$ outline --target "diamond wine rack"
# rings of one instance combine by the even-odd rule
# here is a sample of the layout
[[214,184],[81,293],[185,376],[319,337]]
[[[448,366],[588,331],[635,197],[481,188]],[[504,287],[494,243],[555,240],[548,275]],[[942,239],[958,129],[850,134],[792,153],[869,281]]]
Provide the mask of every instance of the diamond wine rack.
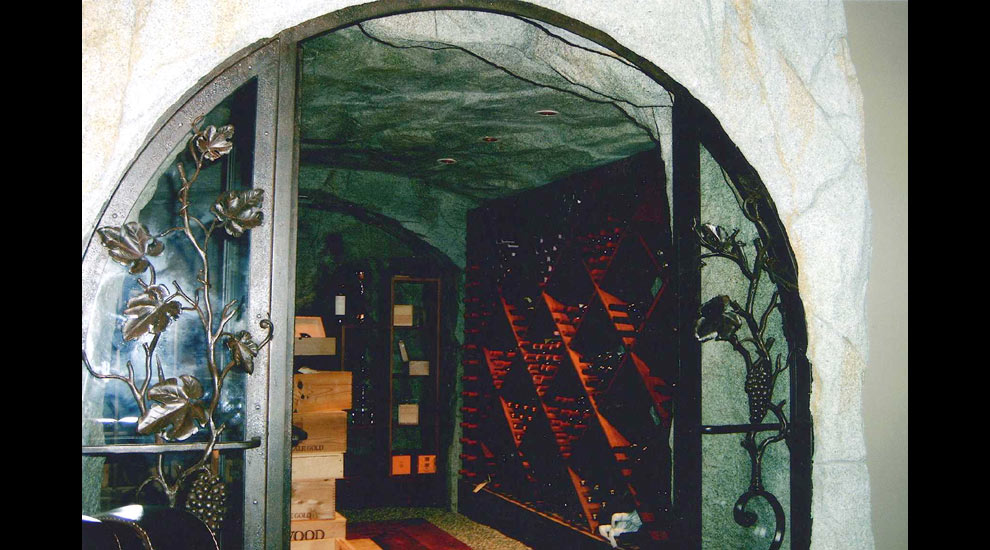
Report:
[[625,164],[617,163],[582,176],[486,204],[469,216],[466,280],[461,476],[531,510],[598,537],[598,525],[609,523],[613,513],[638,511],[643,524],[637,536],[646,543],[670,538],[671,454],[669,442],[675,357],[676,298],[673,291],[671,238],[663,182],[635,176]]

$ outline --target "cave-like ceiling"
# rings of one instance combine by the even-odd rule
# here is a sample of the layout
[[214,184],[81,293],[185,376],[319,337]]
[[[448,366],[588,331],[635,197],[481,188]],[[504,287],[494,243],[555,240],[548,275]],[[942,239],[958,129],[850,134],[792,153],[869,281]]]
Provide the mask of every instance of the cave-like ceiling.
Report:
[[[369,23],[336,31],[307,41],[302,48],[300,111],[301,167],[328,168],[331,178],[343,171],[413,180],[474,203],[551,182],[555,179],[626,157],[656,145],[646,127],[615,104],[590,91],[582,97],[564,88],[530,80],[525,73],[455,45],[395,40]],[[302,186],[322,187],[324,182],[301,178]],[[556,115],[538,114],[551,109]],[[514,19],[515,26],[526,24]]]

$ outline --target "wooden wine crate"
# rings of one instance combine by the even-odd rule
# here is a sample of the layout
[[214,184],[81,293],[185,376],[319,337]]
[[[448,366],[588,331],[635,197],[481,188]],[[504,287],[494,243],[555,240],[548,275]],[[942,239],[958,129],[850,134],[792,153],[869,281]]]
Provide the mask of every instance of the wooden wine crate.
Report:
[[308,412],[329,411],[350,409],[352,402],[352,373],[345,371],[332,371],[307,374],[296,374],[293,378],[293,412],[304,413]]
[[335,519],[335,491],[336,479],[329,480],[307,480],[299,481],[293,480],[292,485],[290,519],[294,521],[302,520]]
[[371,539],[345,539],[341,538],[337,540],[337,550],[382,550],[382,548]]
[[292,481],[330,480],[344,477],[343,470],[343,453],[324,453],[320,454],[305,454],[292,456]]
[[296,338],[294,344],[294,356],[315,356],[336,355],[336,338],[332,337],[309,337],[307,338]]
[[307,520],[290,522],[290,550],[336,550],[337,545],[336,539],[346,537],[346,518],[338,513],[333,520]]
[[348,413],[344,411],[320,411],[305,413],[295,413],[292,417],[292,423],[306,432],[308,437],[292,448],[292,455],[313,454],[323,454],[331,452],[345,452],[347,445],[347,421]]
[[322,318],[318,316],[296,316],[294,325],[295,339],[303,338],[304,333],[307,337],[318,338],[322,338],[326,337],[325,330],[322,322]]

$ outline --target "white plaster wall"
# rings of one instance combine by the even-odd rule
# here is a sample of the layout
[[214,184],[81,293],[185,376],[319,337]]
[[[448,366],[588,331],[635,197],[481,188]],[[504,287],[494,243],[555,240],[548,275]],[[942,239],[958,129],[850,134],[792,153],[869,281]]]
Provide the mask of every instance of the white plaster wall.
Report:
[[867,2],[845,2],[852,56],[859,75],[864,98],[865,128],[869,190],[873,209],[872,255],[870,284],[867,293],[870,346],[869,364],[865,375],[863,391],[865,434],[871,485],[872,518],[877,550],[900,550],[908,547],[908,268],[908,1]]
[[[800,266],[800,290],[805,304],[809,330],[809,355],[814,371],[812,410],[815,420],[813,549],[873,549],[861,407],[862,379],[868,351],[864,301],[870,254],[870,210],[866,192],[862,100],[846,43],[846,26],[842,3],[660,0],[531,0],[608,33],[620,43],[659,66],[709,108],[766,183],[786,227]],[[206,0],[84,0],[82,14],[82,239],[87,238],[103,205],[157,119],[203,75],[241,48],[304,21],[358,2],[345,0],[243,0],[225,3]]]

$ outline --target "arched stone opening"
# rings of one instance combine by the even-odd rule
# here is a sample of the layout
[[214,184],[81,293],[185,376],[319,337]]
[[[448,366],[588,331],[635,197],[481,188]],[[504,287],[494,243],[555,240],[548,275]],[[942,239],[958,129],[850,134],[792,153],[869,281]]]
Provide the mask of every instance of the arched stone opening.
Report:
[[[738,173],[747,174],[742,177],[749,177],[755,175],[756,171],[751,168],[748,163],[747,163],[743,160],[742,159],[740,154],[739,157],[735,160],[742,163],[742,169],[738,171],[740,172]],[[813,362],[817,365],[826,365],[830,363],[832,361],[827,356],[823,357],[824,361],[824,363],[816,360],[815,359],[814,355],[812,355]],[[527,15],[532,16],[532,7],[528,5],[523,5],[523,7],[518,11],[525,12],[527,12],[522,15]],[[800,248],[806,244],[802,241],[803,242],[799,245],[795,246],[795,248],[798,248],[797,254],[800,258],[801,256]],[[838,454],[830,454],[827,456],[831,457],[835,457],[842,454],[842,450],[838,450]],[[838,427],[834,428],[840,432],[845,433],[849,431],[844,432],[845,429],[840,426],[836,426]],[[830,429],[831,424],[827,423],[823,425],[825,430],[830,430],[831,428]],[[471,7],[469,4],[465,3],[458,3],[460,8],[462,6]],[[734,153],[731,151],[726,152],[726,154],[730,157],[725,157],[727,158],[732,157],[730,156]],[[434,4],[432,3],[425,3],[423,4],[417,4],[417,7],[424,6],[428,4]],[[808,286],[804,284],[804,281],[802,281],[802,289]],[[825,333],[830,332],[827,330],[826,330],[821,331]],[[851,433],[855,432],[855,429],[852,429]],[[803,278],[805,275],[806,277],[805,273],[802,273]],[[832,459],[830,458],[825,460],[827,461],[826,462]],[[812,284],[811,286],[813,287],[816,285]],[[812,331],[813,335],[814,337],[814,331]],[[799,218],[803,217],[804,216],[799,216]],[[786,220],[787,216],[785,216]],[[781,226],[782,230],[783,226]],[[802,261],[803,263],[803,259],[802,257]],[[826,400],[827,404],[828,400]],[[748,174],[746,173],[749,172]],[[841,436],[844,437],[846,436]],[[817,496],[816,499],[818,498]]]

